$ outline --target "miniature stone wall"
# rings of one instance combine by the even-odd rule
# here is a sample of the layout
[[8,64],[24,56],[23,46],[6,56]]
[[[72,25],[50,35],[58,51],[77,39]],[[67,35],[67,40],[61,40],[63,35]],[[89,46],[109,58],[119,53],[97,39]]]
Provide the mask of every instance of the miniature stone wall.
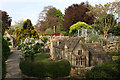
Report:
[[112,42],[108,42],[106,46],[103,46],[103,48],[104,48],[106,52],[116,52],[120,51],[120,41],[110,41]]

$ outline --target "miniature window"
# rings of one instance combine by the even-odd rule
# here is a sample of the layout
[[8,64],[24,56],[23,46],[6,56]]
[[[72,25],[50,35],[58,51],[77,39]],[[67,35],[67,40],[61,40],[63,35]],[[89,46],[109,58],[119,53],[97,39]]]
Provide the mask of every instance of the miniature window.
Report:
[[78,50],[78,55],[82,55],[82,50]]

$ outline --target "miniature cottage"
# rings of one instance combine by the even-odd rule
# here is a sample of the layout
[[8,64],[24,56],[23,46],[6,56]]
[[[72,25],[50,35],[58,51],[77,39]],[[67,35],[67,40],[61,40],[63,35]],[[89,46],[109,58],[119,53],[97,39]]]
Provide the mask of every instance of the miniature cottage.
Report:
[[111,60],[111,56],[107,55],[104,50],[102,46],[100,44],[92,43],[83,43],[79,37],[73,37],[69,38],[60,38],[60,39],[58,38],[51,41],[51,54],[50,52],[52,59],[56,60],[63,59],[67,59],[71,64],[71,65],[77,72],[79,75],[80,68],[88,69],[92,67],[93,66],[101,64]]

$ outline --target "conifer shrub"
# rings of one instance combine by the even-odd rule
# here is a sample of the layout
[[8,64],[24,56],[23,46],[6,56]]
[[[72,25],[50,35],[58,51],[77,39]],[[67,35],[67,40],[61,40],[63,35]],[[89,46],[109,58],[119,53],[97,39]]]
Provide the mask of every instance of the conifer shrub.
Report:
[[16,39],[17,37],[17,45],[21,43],[21,41],[25,41],[23,40],[28,37],[33,38],[37,38],[38,40],[39,37],[37,33],[32,25],[31,21],[32,20],[28,19],[27,20],[23,22],[23,25],[21,29],[20,30],[18,29],[15,30],[13,34],[17,36]]

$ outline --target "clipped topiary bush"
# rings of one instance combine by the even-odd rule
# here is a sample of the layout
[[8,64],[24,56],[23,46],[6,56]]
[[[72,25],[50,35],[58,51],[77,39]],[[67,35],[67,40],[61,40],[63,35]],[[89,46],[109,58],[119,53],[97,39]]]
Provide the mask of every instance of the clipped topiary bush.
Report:
[[54,78],[68,76],[69,75],[71,68],[70,63],[66,60],[63,60],[59,61],[54,61],[47,64],[48,65],[47,69],[48,71],[47,72],[49,77]]
[[20,66],[19,64],[21,70],[23,74],[28,75],[26,76],[38,77],[42,78],[46,76],[45,65],[44,63],[35,63],[33,62],[24,61],[20,62]]
[[70,63],[66,60],[63,60],[59,61],[52,61],[47,63],[43,62],[38,63],[34,62],[21,61],[19,67],[20,65],[20,68],[23,74],[27,75],[28,76],[36,77],[40,78],[49,77],[54,78],[68,76],[70,72],[71,68]]

